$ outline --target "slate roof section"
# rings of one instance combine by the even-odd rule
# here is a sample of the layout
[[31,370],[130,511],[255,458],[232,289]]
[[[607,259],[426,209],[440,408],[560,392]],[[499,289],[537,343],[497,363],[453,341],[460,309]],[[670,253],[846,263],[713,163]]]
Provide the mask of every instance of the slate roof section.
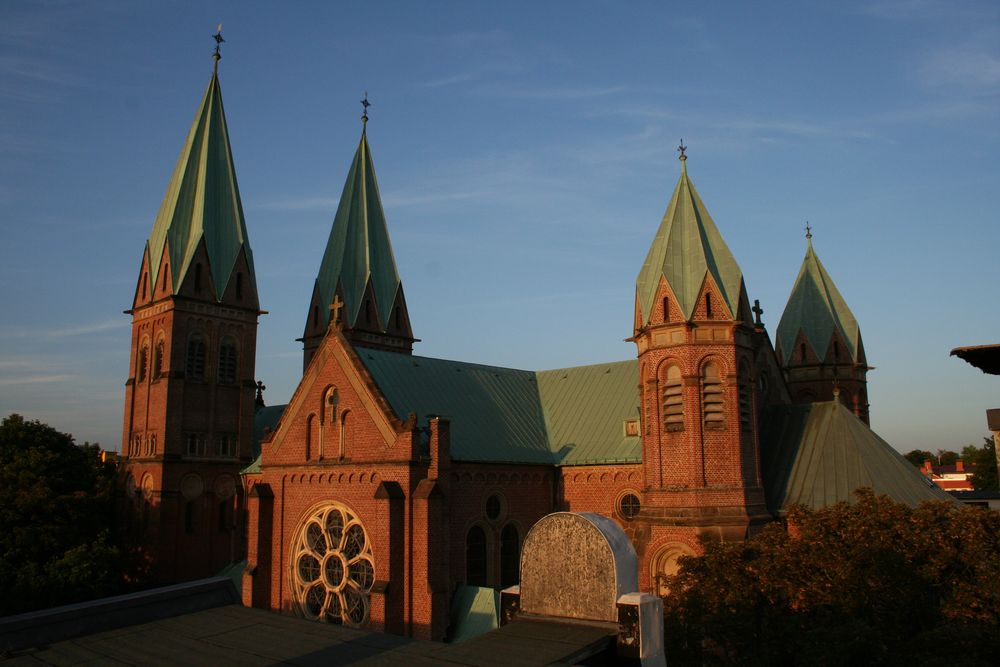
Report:
[[718,286],[731,312],[738,318],[740,293],[744,288],[741,270],[689,178],[686,169],[686,159],[682,156],[681,175],[636,282],[637,294],[645,324],[649,322],[662,276],[670,286],[686,319],[690,320],[706,276],[710,274]]
[[809,404],[771,407],[765,416],[761,438],[763,475],[768,506],[773,513],[785,510],[791,505],[801,504],[814,510],[842,501],[855,502],[854,489],[870,486],[876,494],[885,494],[912,507],[928,500],[956,501],[924,477],[915,467],[837,400]]
[[[383,326],[388,323],[392,308],[401,285],[393,254],[366,132],[363,132],[350,168],[326,246],[316,282],[321,304],[330,305],[340,284],[345,308],[345,326],[353,327],[359,314],[367,284],[371,283],[379,319]],[[329,321],[329,309],[321,307],[319,314],[324,327]]]
[[358,355],[400,420],[415,412],[420,423],[434,414],[451,420],[451,455],[454,461],[564,465],[641,462],[641,438],[624,436],[624,420],[638,418],[638,369],[635,361],[535,372],[358,348]]
[[241,249],[245,250],[252,288],[256,294],[254,268],[234,166],[218,77],[214,71],[176,165],[147,243],[151,282],[155,285],[163,253],[168,250],[171,270],[172,293],[176,293],[183,281],[199,243],[204,240],[216,297],[222,298]]
[[806,254],[776,331],[777,351],[786,364],[800,329],[804,332],[814,351],[822,358],[825,354],[835,329],[839,331],[848,349],[852,362],[862,362],[862,346],[859,326],[855,317],[815,252],[809,238]]

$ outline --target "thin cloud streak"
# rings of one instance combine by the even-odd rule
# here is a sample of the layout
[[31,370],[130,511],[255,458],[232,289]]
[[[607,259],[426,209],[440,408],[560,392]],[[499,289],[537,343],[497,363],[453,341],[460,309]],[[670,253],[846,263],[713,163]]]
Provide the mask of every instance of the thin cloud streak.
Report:
[[37,384],[60,383],[76,380],[77,376],[71,375],[27,375],[8,378],[0,378],[0,386],[18,386],[28,384]]

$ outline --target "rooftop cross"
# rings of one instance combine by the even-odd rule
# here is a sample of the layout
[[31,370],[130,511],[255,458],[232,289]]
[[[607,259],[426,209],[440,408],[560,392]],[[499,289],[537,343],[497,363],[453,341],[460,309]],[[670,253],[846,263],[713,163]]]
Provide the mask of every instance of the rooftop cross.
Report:
[[366,127],[369,118],[367,113],[368,107],[372,105],[368,100],[368,95],[367,91],[365,91],[363,100],[360,101],[363,106],[363,115],[362,113],[363,128]]
[[762,326],[761,316],[764,312],[764,309],[760,307],[759,299],[755,299],[753,308],[751,309],[755,316],[755,325]]
[[225,41],[222,36],[222,24],[220,23],[217,28],[217,33],[213,35],[213,39],[215,40],[216,44],[215,49],[213,54],[213,58],[215,62],[215,66],[217,70],[218,61],[221,59],[220,47],[221,43]]
[[805,228],[804,228],[806,232],[806,239],[809,240],[812,238],[811,227],[808,221],[807,222]]
[[266,387],[262,381],[258,380],[256,384],[256,392],[255,403],[258,408],[265,406],[263,398],[263,393],[266,389]]
[[345,304],[341,299],[339,294],[336,294],[333,301],[330,306],[331,317],[330,322],[331,326],[340,326],[340,310]]
[[682,162],[686,161],[686,157],[685,152],[687,149],[683,142],[683,139],[680,139],[680,144],[676,150],[680,153],[679,158]]

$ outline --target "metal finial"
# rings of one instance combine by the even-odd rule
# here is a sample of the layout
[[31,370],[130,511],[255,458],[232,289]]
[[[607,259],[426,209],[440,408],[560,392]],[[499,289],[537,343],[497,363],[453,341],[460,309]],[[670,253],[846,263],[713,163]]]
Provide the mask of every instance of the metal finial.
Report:
[[360,101],[363,106],[363,115],[362,113],[363,129],[365,128],[369,118],[367,112],[368,108],[371,104],[368,99],[368,95],[367,91],[365,91],[363,100]]
[[222,36],[222,24],[220,23],[217,27],[217,32],[212,36],[216,43],[215,50],[214,48],[213,58],[215,62],[215,66],[217,69],[218,62],[221,58],[220,45],[225,41]]
[[805,228],[806,234],[806,238],[807,240],[811,240],[812,236],[811,229],[812,229],[808,221],[807,222]]
[[683,139],[680,139],[680,144],[676,150],[680,153],[679,158],[682,162],[686,161],[686,157],[685,152],[687,149],[683,142]]

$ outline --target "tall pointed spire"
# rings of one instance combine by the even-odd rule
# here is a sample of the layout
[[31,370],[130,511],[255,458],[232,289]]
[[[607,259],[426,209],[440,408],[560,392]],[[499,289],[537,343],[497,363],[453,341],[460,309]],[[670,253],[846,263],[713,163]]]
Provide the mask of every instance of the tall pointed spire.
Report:
[[413,340],[400,278],[397,271],[366,132],[369,102],[366,91],[363,101],[362,132],[342,193],[315,283],[314,293],[303,338],[307,362],[330,322],[331,315],[337,318],[335,322],[354,342],[382,348],[410,352]]
[[734,318],[739,319],[741,293],[743,289],[743,279],[741,270],[689,178],[686,169],[686,147],[682,143],[678,149],[681,166],[680,178],[636,282],[638,301],[641,309],[644,325],[650,322],[661,279],[665,278],[685,319],[691,319],[706,277],[711,275]]
[[840,335],[853,363],[863,362],[860,329],[857,320],[816,254],[812,242],[812,228],[807,226],[807,250],[776,332],[776,339],[783,363],[788,365],[799,331],[803,332],[809,344],[821,360],[824,356],[835,332]]
[[[204,241],[216,298],[221,300],[241,250],[245,251],[251,286],[255,295],[256,288],[253,263],[235,171],[217,71],[219,55],[216,49],[213,72],[169,183],[148,241],[151,283],[155,285],[165,250],[169,255],[171,294],[178,292],[200,243]],[[222,41],[219,33],[216,44]]]

